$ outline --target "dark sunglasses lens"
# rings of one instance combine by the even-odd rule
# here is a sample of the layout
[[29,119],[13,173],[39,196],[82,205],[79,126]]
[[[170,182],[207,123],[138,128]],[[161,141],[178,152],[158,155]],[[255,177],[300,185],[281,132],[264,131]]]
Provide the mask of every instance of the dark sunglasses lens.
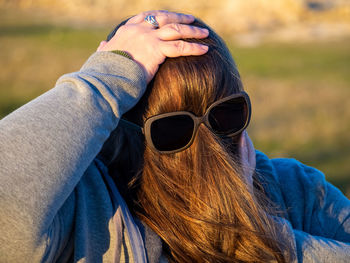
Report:
[[238,97],[224,102],[217,105],[211,109],[208,117],[210,125],[215,132],[219,134],[231,134],[237,132],[243,128],[246,123],[248,116],[247,103],[243,97]]
[[194,128],[194,121],[190,116],[186,115],[175,115],[154,120],[151,125],[151,138],[154,145],[157,150],[162,151],[170,151],[179,149],[187,145],[190,141],[192,137]]

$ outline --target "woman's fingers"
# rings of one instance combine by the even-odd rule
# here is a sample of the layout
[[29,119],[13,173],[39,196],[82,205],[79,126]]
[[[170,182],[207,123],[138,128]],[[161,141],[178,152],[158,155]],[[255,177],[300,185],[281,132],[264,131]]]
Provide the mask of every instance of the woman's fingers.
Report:
[[168,24],[162,28],[157,31],[157,36],[163,41],[160,41],[159,46],[161,52],[164,56],[169,57],[173,57],[195,55],[201,55],[205,54],[208,50],[208,46],[197,43],[192,43],[177,39],[194,38],[203,38],[207,37],[209,33],[207,29],[187,25],[177,24]]
[[127,23],[128,24],[140,23],[144,21],[145,17],[149,15],[153,15],[159,24],[160,27],[170,23],[176,23],[187,24],[191,23],[196,19],[191,15],[190,15],[179,13],[170,12],[163,10],[155,10],[153,11],[149,11],[141,13],[129,19]]
[[171,23],[164,26],[158,30],[157,31],[157,36],[162,40],[167,40],[165,41],[173,40],[191,38],[205,38],[207,37],[209,33],[208,29],[202,28],[197,27],[188,25]]
[[196,43],[187,42],[182,40],[178,40],[174,41],[163,41],[159,44],[159,48],[162,54],[166,57],[175,57],[184,56],[197,55],[201,55],[205,54],[208,50],[208,46]]
[[246,180],[250,188],[251,187],[253,186],[253,175],[256,165],[256,161],[255,150],[251,140],[250,139],[246,131],[244,131],[241,136],[240,138],[239,145],[239,150],[241,161],[242,167],[244,174]]
[[246,142],[248,151],[248,160],[250,167],[254,168],[255,170],[256,164],[256,156],[255,149],[251,140],[246,131],[244,131],[244,134],[246,138]]
[[[145,71],[148,83],[152,79],[158,69],[159,65],[164,62],[166,57],[172,57],[196,55],[200,55],[205,54],[208,50],[207,46],[197,43],[191,43],[180,40],[187,38],[203,38],[207,37],[209,33],[207,29],[191,26],[186,24],[194,21],[194,16],[164,11],[150,11],[139,14],[133,17],[124,25],[120,27],[112,38],[107,42],[102,42],[97,51],[104,51],[119,50],[127,52],[135,61],[139,63]],[[160,27],[152,25],[152,19],[149,20],[150,22],[144,20],[147,15],[152,15],[156,21],[154,24],[159,24]]]
[[[175,13],[164,11],[158,11],[160,12],[154,15],[156,19],[160,26],[161,27],[168,24],[172,23],[185,24],[189,24],[193,22],[194,22],[195,18],[192,16],[179,13]],[[152,15],[154,14],[150,14],[148,15]]]
[[240,152],[243,163],[245,163],[250,167],[255,168],[256,162],[256,160],[255,149],[251,140],[246,131],[244,131],[241,136],[240,141]]

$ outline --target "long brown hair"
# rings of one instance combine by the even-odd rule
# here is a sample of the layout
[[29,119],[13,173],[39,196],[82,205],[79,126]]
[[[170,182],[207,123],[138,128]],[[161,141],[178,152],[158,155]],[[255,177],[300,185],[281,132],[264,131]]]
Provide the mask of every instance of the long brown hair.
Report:
[[[258,189],[252,192],[243,175],[237,151],[238,138],[223,139],[215,135],[204,125],[200,125],[194,142],[187,150],[172,154],[159,154],[147,146],[140,147],[140,136],[125,130],[121,132],[126,141],[120,155],[111,170],[119,168],[121,174],[130,174],[124,186],[118,183],[122,193],[127,200],[134,213],[158,234],[164,242],[168,258],[172,262],[267,262],[272,261],[285,262],[289,261],[289,246],[278,233],[276,223],[270,218],[268,204],[260,201],[266,199]],[[209,47],[209,52],[202,56],[168,58],[160,67],[146,94],[135,108],[125,116],[130,120],[140,123],[148,117],[162,113],[183,110],[192,112],[198,116],[203,115],[208,106],[215,101],[242,90],[242,85],[237,68],[226,46],[219,36],[211,30],[209,37],[203,40],[187,40],[206,43]],[[194,25],[209,28],[203,23],[197,20]],[[143,153],[143,158],[134,158],[141,153]],[[129,171],[132,166],[138,171]]]

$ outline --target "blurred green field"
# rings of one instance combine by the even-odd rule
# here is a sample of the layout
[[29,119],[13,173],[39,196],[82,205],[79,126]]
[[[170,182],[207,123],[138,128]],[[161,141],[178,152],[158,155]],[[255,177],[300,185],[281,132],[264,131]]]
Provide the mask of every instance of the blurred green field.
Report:
[[[327,179],[337,186],[349,197],[350,193],[350,105],[347,100],[350,96],[350,39],[339,41],[330,41],[322,43],[297,43],[291,44],[267,43],[254,47],[243,47],[232,44],[229,45],[239,67],[246,90],[251,96],[253,107],[253,116],[249,131],[256,147],[272,157],[292,157],[300,160],[325,172]],[[60,75],[77,70],[95,49],[111,28],[95,28],[84,26],[67,26],[46,22],[29,15],[15,16],[0,9],[0,61],[2,65],[0,72],[0,118],[52,87]]]

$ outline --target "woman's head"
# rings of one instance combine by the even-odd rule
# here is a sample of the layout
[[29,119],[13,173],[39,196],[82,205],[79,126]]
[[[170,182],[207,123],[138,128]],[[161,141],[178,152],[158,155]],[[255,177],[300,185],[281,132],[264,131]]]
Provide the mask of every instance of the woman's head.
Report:
[[219,36],[202,22],[197,19],[192,25],[209,28],[210,32],[209,37],[204,39],[187,39],[187,41],[194,42],[203,43],[209,46],[209,51],[204,55],[172,58],[168,58],[160,67],[152,82],[148,85],[147,92],[136,107],[126,114],[128,118],[141,122],[139,118],[141,114],[143,119],[161,113],[184,110],[190,111],[199,116],[203,115],[208,106],[219,99],[238,92],[243,89],[239,74],[236,66],[228,49],[225,44]]
[[[242,86],[238,72],[234,62],[226,46],[219,36],[211,30],[208,38],[204,39],[193,39],[187,40],[208,44],[209,50],[205,55],[173,58],[169,58],[161,66],[152,83],[152,89],[149,103],[152,103],[152,109],[147,110],[146,117],[159,113],[182,110],[191,111],[198,116],[202,115],[208,106],[217,100],[242,90]],[[202,22],[196,21],[194,25],[205,27]]]
[[[219,137],[204,125],[200,125],[192,145],[183,151],[170,154],[162,154],[154,150],[146,144],[144,148],[140,147],[142,137],[125,128],[120,128],[120,136],[124,143],[119,156],[110,170],[119,170],[120,177],[131,176],[126,181],[129,187],[119,185],[123,195],[134,202],[129,204],[137,215],[153,229],[164,241],[168,250],[169,259],[181,262],[229,262],[233,260],[262,262],[274,259],[283,261],[282,250],[273,221],[268,217],[264,208],[258,203],[255,195],[250,190],[241,168],[238,154],[236,148],[238,137],[228,138]],[[158,114],[179,111],[188,111],[197,116],[202,116],[210,105],[220,99],[242,91],[242,85],[237,68],[226,45],[216,33],[211,30],[207,39],[190,39],[186,41],[203,42],[209,46],[209,51],[205,55],[173,58],[168,58],[161,66],[140,102],[124,116],[128,120],[142,125],[147,118]],[[205,24],[197,20],[194,25],[208,28]],[[129,171],[136,166],[139,173]]]

